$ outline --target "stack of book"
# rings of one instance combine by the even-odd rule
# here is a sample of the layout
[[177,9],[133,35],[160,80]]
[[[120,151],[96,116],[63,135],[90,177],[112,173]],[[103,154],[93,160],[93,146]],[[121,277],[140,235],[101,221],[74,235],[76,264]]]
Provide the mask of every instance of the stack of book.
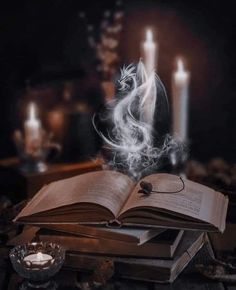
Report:
[[154,174],[146,177],[136,183],[124,174],[114,171],[96,171],[52,183],[42,188],[25,207],[14,220],[19,223],[36,225],[40,228],[36,232],[36,236],[43,241],[49,241],[58,243],[65,247],[67,251],[66,265],[72,268],[84,269],[90,260],[97,260],[107,258],[113,260],[116,275],[128,278],[164,282],[172,282],[191,260],[205,242],[205,231],[224,231],[228,200],[224,195],[200,184],[169,174]]

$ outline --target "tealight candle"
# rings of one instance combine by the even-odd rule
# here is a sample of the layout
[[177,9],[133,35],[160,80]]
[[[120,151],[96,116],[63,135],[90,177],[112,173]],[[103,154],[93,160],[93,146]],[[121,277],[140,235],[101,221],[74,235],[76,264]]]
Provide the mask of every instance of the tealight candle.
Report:
[[9,256],[12,263],[13,267],[18,274],[22,277],[26,279],[20,288],[25,289],[54,289],[52,287],[50,278],[56,274],[61,268],[63,264],[65,257],[65,250],[61,246],[54,243],[48,242],[33,242],[17,246],[10,250]]
[[24,261],[29,264],[32,265],[39,266],[43,266],[49,262],[53,257],[51,255],[40,252],[39,252],[35,254],[31,254],[25,257],[24,256]]
[[36,108],[34,103],[32,103],[29,105],[28,112],[28,118],[25,122],[24,126],[25,132],[25,149],[26,153],[31,154],[32,154],[35,148],[39,147],[41,142],[42,136],[41,128],[41,124],[40,120],[36,118]]
[[158,47],[157,43],[153,40],[153,33],[151,29],[147,29],[146,32],[146,38],[144,42],[142,44],[143,53],[144,57],[144,65],[147,77],[146,87],[146,91],[143,95],[142,100],[142,109],[140,117],[140,120],[145,123],[150,125],[150,132],[153,125],[153,121],[155,109],[156,100],[155,81],[155,73],[157,57],[157,51]]

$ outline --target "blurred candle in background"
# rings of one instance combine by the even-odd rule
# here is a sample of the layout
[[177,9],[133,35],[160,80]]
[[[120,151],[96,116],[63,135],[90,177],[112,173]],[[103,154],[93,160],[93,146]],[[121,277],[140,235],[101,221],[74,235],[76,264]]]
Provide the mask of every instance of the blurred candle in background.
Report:
[[42,134],[41,127],[41,123],[39,119],[37,119],[36,114],[36,106],[34,103],[30,103],[28,109],[28,117],[24,124],[25,136],[25,149],[26,153],[30,154],[34,153],[32,152],[41,145]]
[[183,142],[187,141],[188,137],[188,107],[189,91],[189,87],[190,73],[184,69],[184,64],[182,59],[177,59],[177,70],[173,73],[172,82],[172,126],[173,134],[176,134]]
[[146,38],[142,45],[143,59],[144,67],[146,71],[148,79],[146,91],[142,98],[142,111],[140,115],[140,120],[150,125],[150,134],[151,134],[155,109],[156,99],[155,74],[157,57],[157,45],[153,40],[153,33],[151,29],[147,29],[146,32]]
[[144,58],[144,64],[148,75],[155,69],[157,68],[157,61],[158,45],[153,40],[153,33],[151,29],[147,29],[146,32],[146,38],[142,45]]

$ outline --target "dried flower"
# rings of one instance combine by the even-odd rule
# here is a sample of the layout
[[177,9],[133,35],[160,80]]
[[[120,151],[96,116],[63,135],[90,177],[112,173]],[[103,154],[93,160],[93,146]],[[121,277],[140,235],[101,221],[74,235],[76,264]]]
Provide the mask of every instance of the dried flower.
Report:
[[[88,43],[90,47],[94,50],[96,57],[100,63],[96,66],[97,70],[101,72],[104,77],[112,77],[116,70],[115,68],[118,62],[119,58],[117,50],[119,46],[119,37],[120,37],[119,33],[121,32],[122,28],[121,18],[122,18],[124,14],[121,10],[121,8],[118,9],[120,10],[113,13],[109,10],[104,11],[103,16],[101,23],[98,37],[95,37],[95,31],[93,26],[89,24],[86,26],[88,34],[89,32],[88,39]],[[86,18],[85,12],[79,12],[80,18]],[[121,7],[122,2],[117,0],[116,5]]]

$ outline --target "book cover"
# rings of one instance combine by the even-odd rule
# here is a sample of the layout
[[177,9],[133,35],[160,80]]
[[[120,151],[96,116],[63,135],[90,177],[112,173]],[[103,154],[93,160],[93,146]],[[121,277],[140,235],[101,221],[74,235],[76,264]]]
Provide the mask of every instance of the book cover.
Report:
[[205,233],[201,232],[185,231],[180,243],[173,258],[174,259],[160,259],[156,258],[152,259],[142,258],[132,258],[108,256],[103,255],[101,256],[80,254],[73,252],[67,252],[65,263],[65,266],[71,268],[69,269],[85,270],[91,271],[95,269],[99,261],[105,260],[112,261],[115,267],[115,273],[116,277],[121,277],[129,279],[167,283],[173,282],[179,274],[180,274],[193,258],[203,245],[205,241]]
[[118,228],[107,227],[103,225],[99,225],[87,226],[76,224],[68,224],[64,223],[58,224],[49,224],[36,224],[41,228],[47,229],[69,234],[80,235],[96,238],[116,240],[119,241],[137,243],[135,244],[140,245],[150,240],[166,230],[162,228],[158,228],[136,227],[125,227],[125,226]]
[[73,235],[46,229],[40,229],[36,234],[36,235],[40,241],[44,241],[53,242],[62,245],[66,250],[71,252],[90,253],[106,255],[124,256],[143,257],[148,257],[169,258],[173,257],[176,249],[183,235],[184,230],[167,230],[142,245],[138,245],[130,242],[116,241],[109,239],[101,239],[92,238],[80,235]]

